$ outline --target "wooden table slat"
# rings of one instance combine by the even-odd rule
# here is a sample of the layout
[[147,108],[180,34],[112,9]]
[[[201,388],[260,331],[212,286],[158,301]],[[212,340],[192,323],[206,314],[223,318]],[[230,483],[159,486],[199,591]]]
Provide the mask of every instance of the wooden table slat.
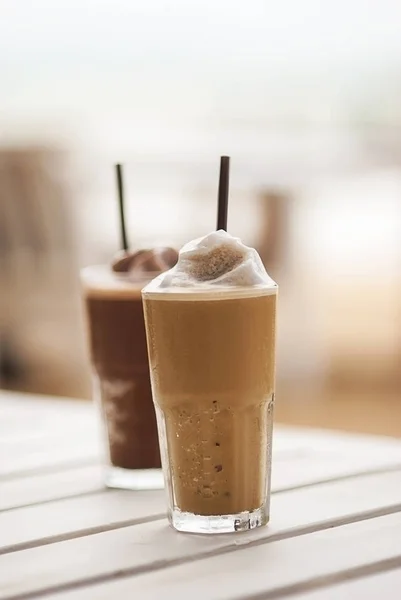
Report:
[[219,600],[254,598],[281,598],[303,590],[317,581],[323,586],[325,577],[330,586],[334,573],[338,582],[347,577],[347,572],[369,565],[370,572],[374,572],[378,563],[397,557],[398,562],[401,567],[401,555],[399,543],[401,536],[401,515],[398,514],[352,524],[299,537],[251,547],[244,546],[229,554],[217,554],[211,557],[157,571],[90,586],[59,594],[49,596],[49,600],[107,600],[113,598],[128,600],[139,596],[143,600],[158,598],[158,594],[178,600],[187,600],[196,590],[197,596]]
[[47,543],[52,540],[77,537],[98,531],[116,528],[145,519],[161,518],[165,513],[164,491],[137,492],[134,497],[132,493],[116,490],[109,490],[95,495],[91,495],[42,504],[0,513],[0,554],[26,547]]
[[98,493],[104,490],[103,475],[103,467],[97,463],[93,465],[64,469],[60,468],[57,472],[41,473],[0,482],[0,511],[20,508],[37,504],[79,496],[90,493]]
[[[365,518],[401,510],[401,472],[338,482],[275,495],[272,504],[272,524],[267,528],[261,528],[252,532],[226,536],[192,536],[180,534],[171,529],[164,518],[157,521],[119,529],[13,553],[1,557],[4,573],[0,578],[0,583],[22,592],[43,587],[51,587],[95,577],[133,570],[148,570],[159,564],[165,566],[178,560],[184,561],[252,544],[258,544],[306,535],[311,532],[337,527],[359,518]],[[57,520],[74,511],[74,504],[80,511],[76,522],[89,523],[89,515],[101,514],[101,509],[95,507],[100,498],[87,498],[77,501],[69,501],[70,507],[55,505],[46,513],[52,527],[29,527],[29,523],[40,518],[36,509],[13,511],[15,518],[5,524],[0,521],[0,530],[4,531],[9,544],[32,540],[39,530],[43,534],[65,530]],[[117,518],[124,507],[131,502],[129,493],[121,503],[122,496],[119,492],[114,501],[115,512],[107,515],[108,519]],[[127,514],[135,518],[153,495],[145,493],[140,503],[133,499],[131,509]],[[106,503],[102,497],[102,507],[110,508],[110,495]],[[155,510],[164,510],[162,497]],[[18,518],[18,513],[26,513],[22,523]],[[399,512],[395,517],[395,521],[401,517]],[[48,564],[53,567],[49,573]]]

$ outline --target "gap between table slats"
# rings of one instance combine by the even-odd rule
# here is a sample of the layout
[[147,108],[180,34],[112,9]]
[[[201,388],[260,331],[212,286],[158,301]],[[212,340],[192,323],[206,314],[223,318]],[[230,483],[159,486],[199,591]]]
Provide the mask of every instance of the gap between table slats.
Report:
[[[299,597],[299,593],[310,590],[318,590],[326,592],[326,588],[346,581],[359,580],[364,577],[368,577],[375,574],[387,573],[395,570],[401,568],[401,553],[395,557],[388,558],[376,562],[358,566],[326,575],[317,576],[306,581],[302,581],[291,585],[284,585],[269,592],[263,592],[255,594],[238,597],[234,600],[278,600],[284,598]],[[397,596],[393,595],[394,600],[399,600]],[[388,596],[385,600],[390,600]]]
[[[324,588],[324,600],[377,600],[382,597],[385,600],[399,600],[399,592],[401,589],[401,569],[397,568],[394,570],[390,570],[380,573],[371,573],[361,579],[352,580],[348,577],[341,581],[335,581],[329,588]],[[295,596],[296,600],[322,600],[322,589],[317,587],[314,591],[296,593],[291,597]]]

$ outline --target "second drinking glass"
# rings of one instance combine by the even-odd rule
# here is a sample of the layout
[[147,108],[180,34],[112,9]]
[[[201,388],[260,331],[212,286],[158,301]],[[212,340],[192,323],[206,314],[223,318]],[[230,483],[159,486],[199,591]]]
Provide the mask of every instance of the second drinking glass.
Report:
[[105,472],[105,482],[107,486],[129,489],[154,489],[163,487],[156,419],[152,400],[141,290],[154,276],[175,263],[176,253],[173,249],[156,250],[126,255],[114,269],[107,265],[88,267],[82,270],[81,277],[87,317],[89,345],[93,372],[93,393],[102,416],[107,454],[107,464]]

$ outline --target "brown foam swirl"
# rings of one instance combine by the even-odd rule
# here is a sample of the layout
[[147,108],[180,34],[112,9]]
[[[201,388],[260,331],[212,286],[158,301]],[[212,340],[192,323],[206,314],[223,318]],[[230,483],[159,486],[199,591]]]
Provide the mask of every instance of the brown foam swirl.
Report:
[[178,253],[175,249],[168,247],[162,247],[160,248],[139,250],[135,252],[123,252],[118,254],[112,262],[112,271],[118,273],[160,273],[169,269],[175,265],[178,259]]
[[239,250],[228,248],[223,246],[211,249],[207,254],[200,256],[193,255],[191,262],[188,261],[187,273],[197,281],[211,281],[216,279],[221,276],[230,272],[244,260],[244,253]]

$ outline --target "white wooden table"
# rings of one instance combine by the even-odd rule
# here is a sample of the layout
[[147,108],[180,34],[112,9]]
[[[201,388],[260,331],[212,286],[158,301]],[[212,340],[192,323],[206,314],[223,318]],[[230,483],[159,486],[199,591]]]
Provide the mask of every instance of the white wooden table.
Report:
[[205,599],[271,599],[292,597],[298,600],[399,600],[401,596],[401,441],[310,430],[276,427],[275,436],[271,522],[268,527],[245,533],[214,536],[197,536],[177,533],[169,527],[165,518],[164,492],[129,492],[104,490],[99,453],[97,421],[91,406],[84,403],[0,393],[0,598],[10,600],[45,597],[52,600],[117,600],[201,597]]

